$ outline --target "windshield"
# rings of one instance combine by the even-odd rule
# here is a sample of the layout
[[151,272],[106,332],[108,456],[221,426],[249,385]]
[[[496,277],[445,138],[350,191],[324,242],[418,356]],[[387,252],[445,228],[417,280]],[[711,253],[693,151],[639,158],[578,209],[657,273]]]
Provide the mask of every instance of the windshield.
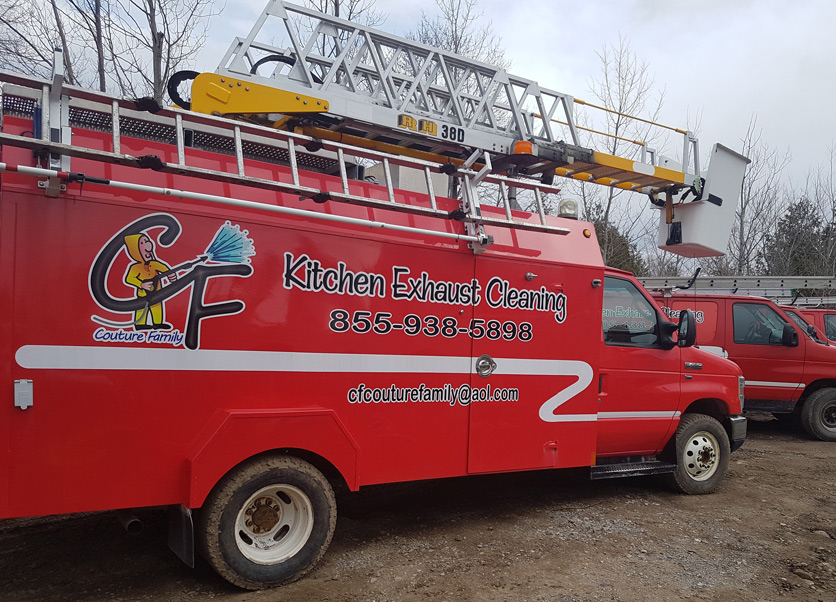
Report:
[[819,338],[815,328],[807,322],[796,312],[793,310],[783,308],[788,317],[794,322],[812,339],[823,344],[825,343]]

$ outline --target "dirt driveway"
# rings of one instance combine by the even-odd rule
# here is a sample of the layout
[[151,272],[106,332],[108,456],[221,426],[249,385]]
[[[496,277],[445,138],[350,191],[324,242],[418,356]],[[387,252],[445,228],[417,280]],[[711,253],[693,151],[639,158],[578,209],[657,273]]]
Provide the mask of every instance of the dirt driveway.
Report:
[[567,602],[593,600],[779,600],[835,600],[836,588],[836,444],[808,441],[805,436],[764,417],[750,423],[750,436],[743,448],[732,456],[729,475],[717,495],[688,497],[670,493],[651,478],[589,482],[582,471],[544,472],[467,478],[374,488],[353,497],[338,522],[333,544],[317,570],[301,581],[273,591],[243,592],[228,585],[201,564],[195,571],[184,566],[167,550],[165,515],[155,510],[140,513],[146,527],[140,535],[127,535],[109,513],[0,523],[0,600],[14,602],[168,600],[181,602],[211,599],[255,602],[449,600]]

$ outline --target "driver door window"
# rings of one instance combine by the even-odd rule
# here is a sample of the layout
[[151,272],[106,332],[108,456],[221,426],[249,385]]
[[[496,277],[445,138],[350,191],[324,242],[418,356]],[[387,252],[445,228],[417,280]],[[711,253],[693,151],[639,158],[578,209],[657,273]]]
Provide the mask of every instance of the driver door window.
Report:
[[657,313],[655,307],[638,289],[631,281],[613,277],[605,277],[602,321],[604,340],[607,345],[652,346],[658,346]]
[[767,305],[756,303],[734,303],[733,308],[733,322],[734,342],[741,344],[766,345],[782,345],[783,326],[786,322],[780,315]]

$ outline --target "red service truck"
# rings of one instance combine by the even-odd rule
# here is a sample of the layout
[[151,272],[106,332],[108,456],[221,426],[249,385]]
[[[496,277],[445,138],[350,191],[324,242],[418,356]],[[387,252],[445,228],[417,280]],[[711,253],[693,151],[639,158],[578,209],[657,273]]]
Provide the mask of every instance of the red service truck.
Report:
[[[291,128],[240,120],[120,99],[61,84],[59,59],[52,82],[4,73],[0,141],[0,376],[6,385],[0,412],[0,518],[164,506],[172,509],[171,549],[192,564],[195,548],[222,577],[243,588],[274,586],[299,577],[316,565],[332,538],[337,517],[336,494],[375,484],[514,471],[588,466],[594,478],[662,473],[682,493],[710,493],[726,474],[729,454],[745,440],[741,370],[731,362],[694,347],[695,323],[691,312],[673,325],[630,274],[605,269],[591,223],[545,215],[541,195],[557,192],[547,181],[492,173],[487,154],[478,163],[444,155],[439,162],[411,157],[347,143]],[[476,187],[483,184],[533,194],[535,212],[480,205]],[[683,174],[625,161],[646,186],[668,186]],[[425,195],[393,186],[395,166],[425,176]],[[460,199],[435,194],[434,178],[455,178]],[[362,161],[384,166],[380,185],[362,179]],[[248,80],[232,80],[212,94],[252,92]],[[412,121],[392,119],[385,147]],[[450,148],[437,131],[424,124],[426,142]],[[584,150],[590,170],[613,159]],[[546,165],[578,165],[554,153]],[[698,247],[685,222],[683,240]]]
[[745,378],[745,411],[764,411],[797,418],[810,436],[824,441],[836,441],[836,347],[828,344],[817,331],[811,332],[803,321],[806,311],[780,307],[766,298],[749,296],[703,294],[684,291],[668,296],[654,293],[654,297],[671,319],[687,309],[695,313],[697,324],[697,343],[702,349],[711,350],[739,364]]
[[802,331],[807,333],[812,339],[822,344],[829,345],[830,341],[826,336],[823,330],[814,324],[816,321],[815,316],[807,312],[802,313],[798,307],[781,304],[777,304],[781,309],[792,321],[796,323]]
[[818,308],[801,307],[793,309],[806,321],[817,328],[819,332],[823,334],[826,339],[832,343],[836,343],[836,310],[827,308]]

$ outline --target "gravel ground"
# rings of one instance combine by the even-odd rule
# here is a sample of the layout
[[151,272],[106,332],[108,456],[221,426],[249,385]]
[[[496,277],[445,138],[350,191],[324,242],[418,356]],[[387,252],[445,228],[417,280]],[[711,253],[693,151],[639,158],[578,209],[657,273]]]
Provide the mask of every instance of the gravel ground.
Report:
[[751,421],[749,439],[732,457],[727,478],[717,494],[691,497],[671,493],[653,478],[587,481],[585,470],[494,475],[370,488],[343,501],[334,541],[318,569],[298,582],[271,591],[243,592],[228,585],[202,563],[194,571],[182,565],[166,547],[166,519],[159,510],[141,511],[145,527],[140,535],[127,535],[109,513],[0,522],[0,601],[111,601],[168,600],[179,602],[213,599],[247,602],[464,600],[554,602],[637,600],[836,600],[836,444],[816,442],[764,415]]

